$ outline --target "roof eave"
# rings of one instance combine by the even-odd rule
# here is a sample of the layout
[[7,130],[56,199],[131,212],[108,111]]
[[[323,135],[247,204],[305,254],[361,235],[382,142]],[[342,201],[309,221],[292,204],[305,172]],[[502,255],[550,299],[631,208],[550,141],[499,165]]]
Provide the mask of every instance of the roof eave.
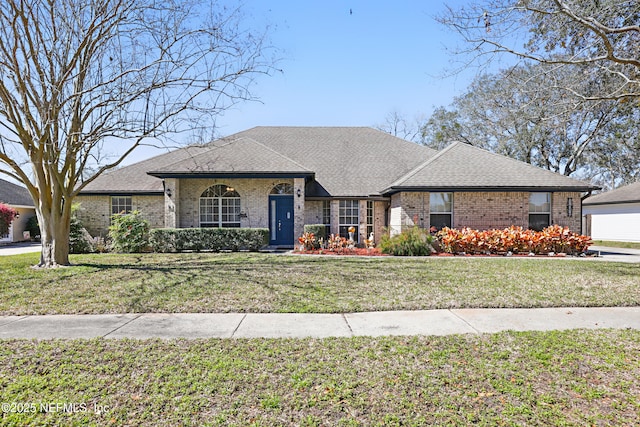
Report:
[[525,192],[585,192],[597,189],[597,187],[585,185],[586,186],[499,186],[501,187],[493,186],[393,186],[379,192],[384,195],[389,195],[401,192],[501,192],[505,191],[510,192],[520,191]]
[[314,177],[315,173],[308,171],[281,171],[277,172],[267,171],[257,171],[235,172],[231,171],[225,172],[198,171],[194,172],[189,171],[179,172],[151,171],[146,174],[159,178],[301,178]]
[[163,195],[165,191],[161,190],[91,190],[87,191],[81,190],[78,194],[82,196],[93,196],[116,195],[131,195],[150,196]]
[[583,206],[592,206],[613,205],[633,204],[637,204],[640,203],[640,200],[629,200],[625,201],[617,201],[591,202],[585,201],[583,202]]

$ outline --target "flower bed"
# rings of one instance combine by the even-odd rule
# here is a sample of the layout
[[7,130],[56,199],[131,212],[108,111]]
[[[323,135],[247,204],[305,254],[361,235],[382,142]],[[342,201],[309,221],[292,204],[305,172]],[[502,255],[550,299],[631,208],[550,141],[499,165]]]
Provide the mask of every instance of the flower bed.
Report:
[[379,248],[359,248],[355,247],[353,248],[344,248],[337,250],[321,249],[304,250],[297,249],[293,252],[297,254],[318,255],[336,255],[359,256],[390,256],[387,254],[383,254]]

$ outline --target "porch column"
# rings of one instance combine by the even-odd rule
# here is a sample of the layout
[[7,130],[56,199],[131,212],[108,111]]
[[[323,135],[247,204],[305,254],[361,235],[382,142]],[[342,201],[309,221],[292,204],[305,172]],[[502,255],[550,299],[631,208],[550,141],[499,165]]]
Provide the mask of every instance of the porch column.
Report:
[[339,211],[340,201],[333,199],[330,201],[331,221],[331,234],[339,235]]
[[166,178],[164,181],[165,194],[164,195],[164,224],[165,228],[179,228],[179,194],[180,196],[179,180],[174,178]]
[[359,225],[358,229],[359,233],[359,243],[364,244],[365,239],[368,239],[367,230],[367,200],[359,200]]
[[304,231],[305,219],[305,178],[294,178],[294,245],[296,241],[297,243],[297,238],[303,235]]

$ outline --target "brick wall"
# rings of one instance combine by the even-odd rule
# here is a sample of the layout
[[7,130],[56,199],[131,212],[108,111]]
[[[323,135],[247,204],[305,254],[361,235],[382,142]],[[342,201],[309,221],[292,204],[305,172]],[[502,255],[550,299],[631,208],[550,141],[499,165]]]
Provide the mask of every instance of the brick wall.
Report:
[[[571,192],[558,192],[552,194],[552,223],[566,227],[575,232],[582,233],[581,208],[581,193]],[[567,211],[567,201],[570,197],[572,200],[573,209],[570,217]]]
[[454,228],[468,227],[481,230],[506,228],[514,225],[528,228],[529,202],[529,192],[456,192],[453,197],[454,213],[453,224]]
[[[457,228],[468,227],[481,230],[495,228],[505,228],[513,225],[528,228],[529,220],[529,192],[455,192],[453,198],[453,227]],[[429,215],[429,193],[409,192],[394,194],[391,199],[390,227],[392,234],[416,225],[425,228],[430,228]],[[557,192],[552,194],[552,201],[551,224],[569,227],[572,231],[581,232],[581,220],[580,216],[581,194],[576,192]],[[567,198],[572,198],[573,210],[571,217],[567,211]]]
[[314,201],[305,201],[305,224],[323,224],[323,201],[312,200]]
[[417,192],[402,192],[391,195],[390,209],[389,228],[391,235],[398,234],[403,230],[412,227],[416,225],[425,228],[429,227],[429,193]]
[[[80,203],[80,208],[77,213],[78,217],[82,222],[87,231],[93,236],[106,236],[108,233],[108,228],[110,224],[111,210],[111,195],[80,195],[76,197],[75,201]],[[163,196],[159,195],[132,195],[132,209],[140,211],[142,216],[149,221],[152,228],[164,227],[164,205]]]
[[[199,227],[199,198],[204,191],[211,186],[220,184],[229,186],[234,188],[241,198],[241,211],[244,215],[241,219],[241,227],[258,228],[268,228],[269,212],[269,193],[276,184],[283,183],[295,184],[293,179],[182,179],[180,183],[179,199],[177,204],[178,208],[178,214],[177,225],[182,228]],[[299,203],[299,198],[294,195],[294,210]],[[304,210],[304,203],[300,209]],[[294,185],[294,194],[296,190]]]

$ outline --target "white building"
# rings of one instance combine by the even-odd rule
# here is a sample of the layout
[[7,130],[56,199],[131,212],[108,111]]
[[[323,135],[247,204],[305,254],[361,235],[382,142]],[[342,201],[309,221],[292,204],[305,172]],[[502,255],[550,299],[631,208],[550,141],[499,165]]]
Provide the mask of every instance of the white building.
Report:
[[18,216],[13,221],[7,234],[0,237],[0,243],[7,243],[24,241],[36,236],[30,236],[25,233],[28,220],[35,215],[35,208],[31,197],[27,189],[23,187],[4,180],[0,179],[0,203],[10,206],[18,212]]
[[640,242],[640,182],[634,183],[614,190],[589,197],[583,201],[583,217],[585,222],[583,228],[594,240]]

